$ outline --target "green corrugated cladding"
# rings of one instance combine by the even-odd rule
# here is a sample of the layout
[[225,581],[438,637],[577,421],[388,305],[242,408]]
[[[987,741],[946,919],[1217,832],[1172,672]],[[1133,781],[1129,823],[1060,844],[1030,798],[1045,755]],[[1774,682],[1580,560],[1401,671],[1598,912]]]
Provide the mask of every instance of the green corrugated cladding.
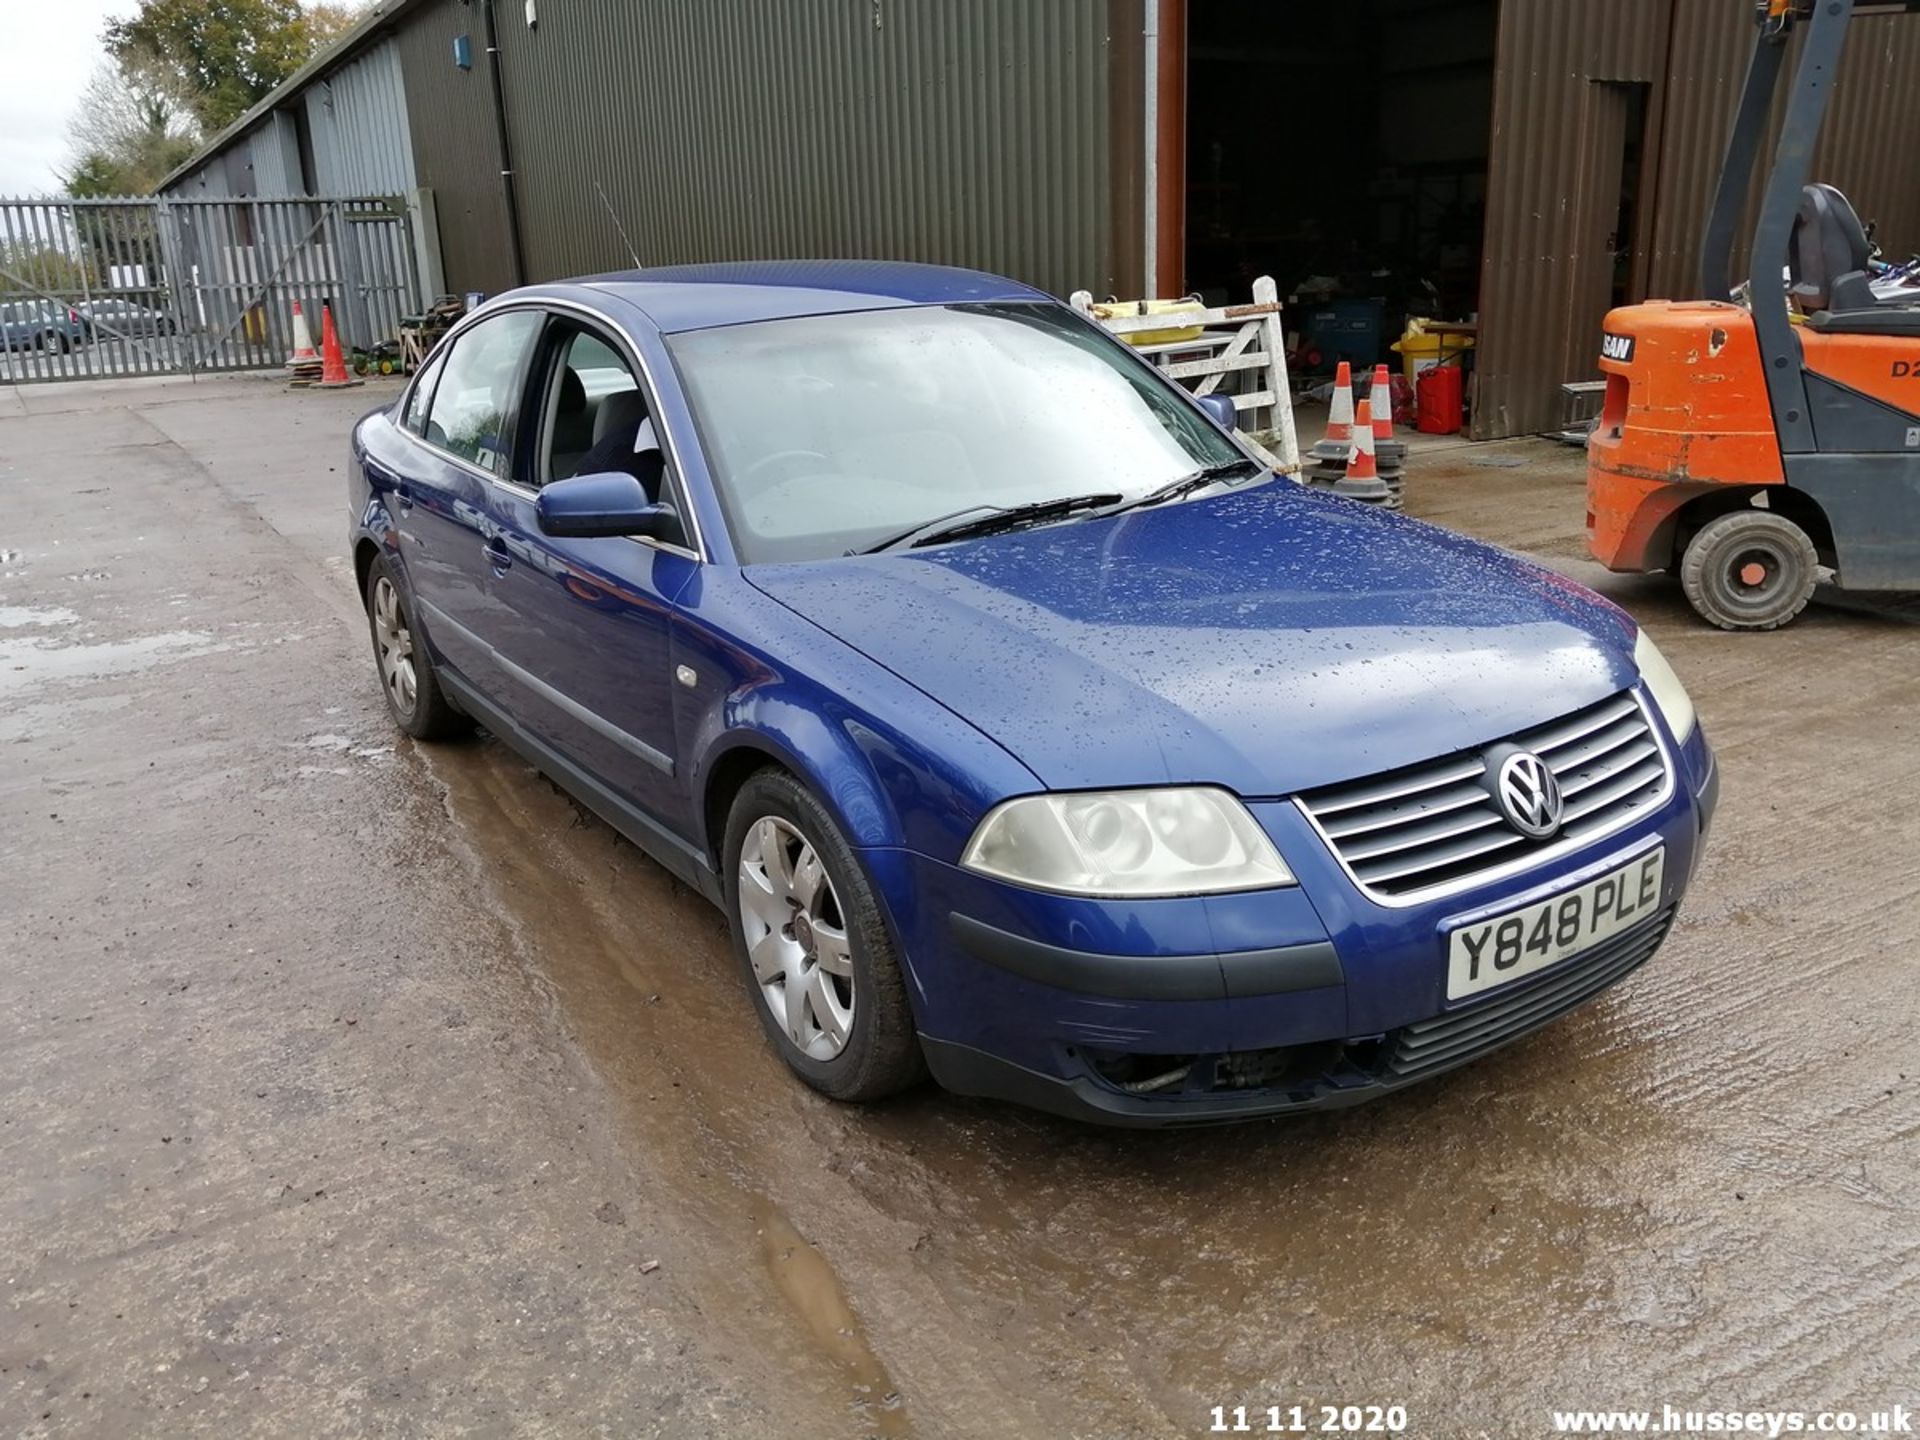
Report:
[[[522,0],[502,0],[498,22],[529,282],[631,265],[622,227],[643,265],[743,258],[888,257],[967,265],[1009,274],[1057,293],[1118,290],[1114,216],[1109,18],[1139,9],[1100,0],[541,0],[537,27],[527,26]],[[436,0],[402,19],[400,39],[420,182],[434,190],[450,287],[494,291],[509,284],[510,264],[492,125],[481,5]],[[473,69],[454,66],[454,36],[472,35]]]

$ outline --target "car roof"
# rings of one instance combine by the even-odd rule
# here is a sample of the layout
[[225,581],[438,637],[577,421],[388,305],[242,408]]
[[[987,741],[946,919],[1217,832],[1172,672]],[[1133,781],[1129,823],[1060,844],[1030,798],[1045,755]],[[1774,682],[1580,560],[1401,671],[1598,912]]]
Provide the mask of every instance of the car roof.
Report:
[[1045,302],[1052,299],[1040,290],[997,275],[952,267],[889,261],[799,260],[671,266],[588,277],[570,283],[622,300],[642,311],[659,330],[670,333],[764,320],[926,305],[992,302]]

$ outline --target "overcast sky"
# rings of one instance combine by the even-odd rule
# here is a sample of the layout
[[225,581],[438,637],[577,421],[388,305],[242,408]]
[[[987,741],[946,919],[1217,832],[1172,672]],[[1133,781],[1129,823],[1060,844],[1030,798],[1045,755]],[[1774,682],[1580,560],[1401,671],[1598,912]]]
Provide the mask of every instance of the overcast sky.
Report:
[[0,196],[56,193],[60,187],[57,172],[69,165],[68,122],[79,96],[101,58],[100,32],[108,19],[126,15],[136,8],[135,0],[0,0],[0,56],[5,57],[6,80],[0,83]]
[[138,0],[0,0],[0,56],[5,62],[4,78],[0,80],[0,197],[52,194],[60,191],[59,172],[69,167],[71,158],[67,127],[80,95],[103,57],[99,35],[109,19],[125,17],[138,9]]

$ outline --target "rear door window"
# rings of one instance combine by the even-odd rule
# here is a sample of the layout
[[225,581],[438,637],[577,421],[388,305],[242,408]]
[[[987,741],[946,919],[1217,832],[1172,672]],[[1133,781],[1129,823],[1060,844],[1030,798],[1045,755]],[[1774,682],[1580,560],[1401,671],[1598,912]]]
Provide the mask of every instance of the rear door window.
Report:
[[480,322],[456,338],[431,394],[425,440],[501,479],[511,478],[513,435],[518,422],[519,398],[527,362],[544,320],[537,311],[511,311]]
[[436,352],[418,376],[409,395],[402,423],[406,429],[424,438],[428,421],[428,411],[445,357],[444,352]]

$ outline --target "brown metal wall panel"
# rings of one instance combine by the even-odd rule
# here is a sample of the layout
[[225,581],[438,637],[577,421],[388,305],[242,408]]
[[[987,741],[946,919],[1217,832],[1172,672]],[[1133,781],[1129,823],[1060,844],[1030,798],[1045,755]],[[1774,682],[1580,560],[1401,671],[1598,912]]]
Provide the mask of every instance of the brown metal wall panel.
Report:
[[[1109,0],[1052,0],[1035,6],[998,0],[653,0],[576,0],[542,6],[537,27],[528,27],[520,4],[500,4],[498,22],[529,281],[600,271],[642,263],[813,256],[904,258],[974,266],[1011,274],[1056,292],[1120,289],[1110,211]],[[439,0],[402,25],[401,43],[420,182],[435,191],[450,286],[499,289],[509,268],[494,157],[480,7]],[[452,36],[471,28],[475,69],[463,75],[451,63]]]
[[[1594,7],[1552,0],[1508,0],[1502,5],[1486,242],[1483,262],[1475,435],[1488,438],[1549,428],[1561,420],[1560,383],[1592,377],[1605,293],[1595,283],[1611,262],[1604,246],[1615,215],[1606,196],[1605,145],[1618,146],[1606,109],[1582,98],[1598,81],[1651,82],[1646,159],[1633,275],[1636,294],[1686,298],[1698,290],[1699,247],[1731,117],[1754,42],[1752,11],[1746,0],[1626,0]],[[1893,15],[1855,20],[1814,171],[1847,191],[1864,215],[1879,219],[1882,246],[1899,257],[1920,246],[1920,151],[1909,142],[1920,130],[1920,23]]]
[[1878,221],[1877,238],[1890,259],[1902,259],[1920,249],[1920,110],[1920,17],[1886,16],[1856,18],[1850,32],[1831,109],[1814,164],[1814,177],[1834,183],[1853,200],[1863,217]]
[[1660,140],[1661,162],[1645,285],[1647,294],[1670,298],[1691,296],[1698,290],[1699,250],[1730,124],[1753,47],[1755,32],[1751,7],[1722,0],[1674,0],[1671,47],[1665,78],[1665,121]]
[[[456,290],[500,291],[512,285],[511,255],[504,214],[480,7],[451,0],[434,0],[405,16],[396,35],[404,81],[407,115],[419,185],[433,189],[447,283]],[[454,38],[463,33],[471,36],[472,69],[463,71],[454,64]]]
[[[1814,165],[1814,176],[1840,186],[1866,216],[1880,221],[1880,237],[1889,254],[1903,256],[1920,244],[1920,154],[1909,141],[1920,131],[1920,22],[1892,15],[1860,17],[1854,21]],[[1691,295],[1698,287],[1698,250],[1732,115],[1755,38],[1751,14],[1745,7],[1716,0],[1678,0],[1668,81],[1670,118],[1663,140],[1665,154],[1647,293],[1669,297]],[[1744,262],[1754,212],[1750,206],[1735,259]],[[1784,98],[1785,85],[1775,109],[1775,135]]]
[[1600,313],[1587,314],[1614,262],[1608,243],[1616,217],[1621,114],[1607,84],[1655,83],[1663,68],[1669,0],[1610,0],[1601,6],[1572,0],[1505,0],[1500,11],[1486,227],[1483,252],[1473,434],[1490,438],[1545,429],[1559,421],[1559,384],[1591,373]]

